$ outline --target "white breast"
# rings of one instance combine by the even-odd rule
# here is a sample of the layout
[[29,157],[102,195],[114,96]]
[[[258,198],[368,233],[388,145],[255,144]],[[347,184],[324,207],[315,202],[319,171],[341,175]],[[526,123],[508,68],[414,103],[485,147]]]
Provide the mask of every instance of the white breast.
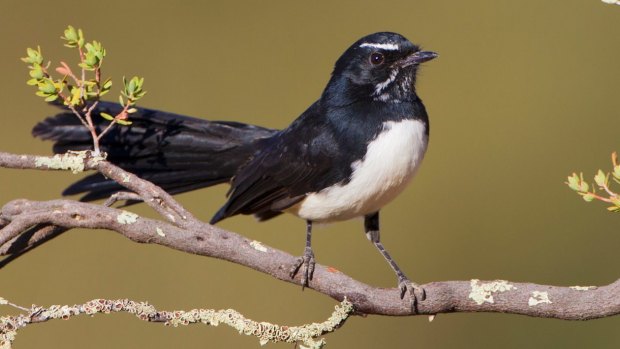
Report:
[[353,173],[350,181],[346,184],[333,186],[307,196],[303,201],[286,211],[297,215],[302,218],[316,222],[326,222],[344,220],[376,212],[402,192],[415,173],[421,162],[425,153],[428,141],[425,124],[417,120],[406,120],[397,122],[391,121],[383,123],[383,131],[368,146],[366,156],[352,165]]

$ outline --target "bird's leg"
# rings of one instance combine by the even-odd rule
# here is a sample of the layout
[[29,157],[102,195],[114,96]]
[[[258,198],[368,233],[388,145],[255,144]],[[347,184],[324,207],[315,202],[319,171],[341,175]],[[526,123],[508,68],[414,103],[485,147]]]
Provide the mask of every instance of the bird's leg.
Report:
[[396,274],[398,278],[398,286],[400,290],[400,296],[402,300],[406,292],[409,291],[411,299],[411,308],[413,313],[417,312],[417,300],[423,301],[425,298],[425,292],[422,287],[408,279],[387,251],[380,241],[379,218],[379,211],[372,214],[366,215],[364,221],[366,236],[372,242],[389,264]]
[[308,220],[307,223],[306,240],[306,244],[303,256],[299,257],[296,262],[291,269],[289,274],[291,278],[294,278],[297,272],[301,270],[301,279],[302,291],[306,285],[308,287],[308,283],[312,278],[315,266],[315,260],[313,252],[311,247],[311,243],[312,221]]

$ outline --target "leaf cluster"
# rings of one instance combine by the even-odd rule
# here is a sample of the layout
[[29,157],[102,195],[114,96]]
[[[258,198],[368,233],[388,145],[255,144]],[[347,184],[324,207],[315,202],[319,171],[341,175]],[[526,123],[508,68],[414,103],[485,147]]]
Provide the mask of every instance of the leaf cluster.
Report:
[[103,118],[110,121],[109,125],[98,135],[91,116],[102,96],[110,92],[113,84],[110,78],[102,79],[102,65],[107,52],[100,41],[87,41],[82,30],[69,25],[60,37],[64,42],[64,46],[75,50],[79,53],[78,74],[76,74],[68,64],[62,61],[55,70],[61,77],[52,77],[48,69],[51,63],[44,64],[44,59],[39,46],[37,49],[27,48],[27,56],[21,59],[28,64],[30,79],[26,83],[37,87],[36,95],[44,98],[46,102],[60,101],[73,112],[90,131],[92,136],[95,150],[97,153],[99,140],[114,124],[130,125],[129,115],[136,112],[135,103],[147,93],[143,90],[144,79],[134,76],[128,82],[123,76],[123,85],[118,98],[123,109],[115,116],[104,113],[98,113]]
[[[614,152],[611,157],[612,163],[612,171],[606,172],[600,169],[593,178],[595,183],[590,184],[585,180],[581,172],[578,176],[576,172],[567,177],[567,185],[587,202],[591,202],[597,200],[611,204],[607,209],[612,212],[620,212],[620,194],[619,194],[610,189],[610,180],[613,180],[616,184],[620,184],[620,164],[618,164],[618,157],[616,152]],[[597,188],[601,191],[597,194]]]

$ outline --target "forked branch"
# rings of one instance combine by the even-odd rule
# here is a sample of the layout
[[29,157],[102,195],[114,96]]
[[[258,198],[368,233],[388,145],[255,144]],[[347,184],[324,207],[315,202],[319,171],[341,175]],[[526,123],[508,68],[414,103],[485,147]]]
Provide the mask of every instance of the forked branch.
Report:
[[[42,239],[56,229],[88,228],[113,230],[136,242],[158,244],[189,253],[218,258],[240,264],[287,282],[299,283],[299,279],[290,279],[288,272],[296,257],[258,242],[197,220],[174,199],[160,188],[88,153],[66,154],[71,160],[53,161],[54,158],[0,153],[0,167],[52,170],[68,168],[61,163],[72,162],[73,170],[80,161],[84,170],[97,170],[139,196],[151,207],[158,211],[167,221],[144,218],[125,210],[71,200],[33,201],[22,199],[7,203],[0,212],[0,253],[9,256],[40,243]],[[453,312],[500,312],[572,320],[586,320],[620,314],[620,280],[603,287],[583,286],[563,287],[501,281],[486,282],[471,280],[426,283],[427,299],[418,304],[418,314],[430,315]],[[400,316],[413,315],[408,300],[400,300],[398,288],[376,288],[355,280],[332,267],[317,265],[310,288],[338,300],[349,299],[358,313]],[[28,234],[28,239],[19,239],[24,234]]]

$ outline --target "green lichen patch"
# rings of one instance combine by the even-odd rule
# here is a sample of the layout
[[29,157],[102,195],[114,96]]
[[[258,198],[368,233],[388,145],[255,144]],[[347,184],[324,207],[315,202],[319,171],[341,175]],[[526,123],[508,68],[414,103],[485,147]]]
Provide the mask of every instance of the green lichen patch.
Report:
[[156,227],[156,231],[157,235],[162,236],[160,237],[164,237],[166,236],[162,229],[160,227]]
[[267,248],[264,246],[263,246],[261,242],[256,240],[252,240],[254,241],[250,242],[250,246],[251,246],[256,250],[262,252],[267,252]]
[[585,291],[597,289],[597,286],[570,286],[571,289],[579,291]]
[[160,312],[159,315],[169,319],[166,323],[173,326],[186,325],[198,322],[214,326],[221,324],[225,324],[235,329],[241,334],[255,336],[259,338],[259,343],[263,345],[269,342],[292,342],[303,343],[299,348],[310,348],[315,349],[322,348],[325,344],[324,339],[314,340],[319,336],[331,332],[340,326],[353,311],[353,305],[345,299],[340,305],[336,306],[335,310],[332,314],[325,322],[319,323],[313,323],[301,326],[282,326],[266,322],[258,322],[245,318],[243,315],[232,309],[220,310],[200,309],[196,309],[185,312]]
[[35,167],[43,167],[48,169],[61,170],[69,170],[73,173],[76,174],[84,171],[85,164],[85,160],[87,157],[87,151],[81,152],[72,152],[64,154],[57,154],[52,157],[35,157]]
[[40,321],[45,321],[53,319],[68,319],[74,316],[82,314],[92,315],[97,314],[108,314],[116,312],[126,312],[134,315],[144,321],[162,321],[171,326],[187,325],[198,323],[215,326],[223,324],[233,327],[241,334],[254,336],[258,337],[261,345],[271,342],[280,342],[299,343],[301,348],[310,348],[315,349],[322,348],[325,344],[325,340],[317,338],[340,327],[353,311],[353,305],[346,299],[336,306],[335,310],[327,320],[321,323],[313,323],[300,326],[284,326],[263,322],[257,322],[244,317],[243,315],[232,309],[221,310],[203,309],[195,309],[188,311],[157,311],[153,306],[146,302],[138,302],[126,299],[107,300],[103,299],[94,299],[83,304],[70,306],[66,305],[53,305],[46,308],[33,305],[30,309],[23,308],[27,312],[16,316],[0,317],[0,349],[10,349],[18,330],[30,324],[34,315]]
[[132,224],[136,222],[139,216],[137,214],[127,211],[123,210],[117,217],[117,222],[121,224]]
[[480,283],[480,280],[476,279],[472,279],[470,283],[471,287],[471,291],[468,297],[473,300],[476,304],[480,305],[486,302],[489,303],[494,303],[493,293],[505,292],[511,290],[516,289],[516,287],[504,280],[497,280],[492,282],[484,283]]
[[550,304],[552,303],[550,299],[549,300],[548,292],[544,291],[533,291],[529,299],[528,300],[528,304],[531,308],[531,306],[535,306],[541,304]]

